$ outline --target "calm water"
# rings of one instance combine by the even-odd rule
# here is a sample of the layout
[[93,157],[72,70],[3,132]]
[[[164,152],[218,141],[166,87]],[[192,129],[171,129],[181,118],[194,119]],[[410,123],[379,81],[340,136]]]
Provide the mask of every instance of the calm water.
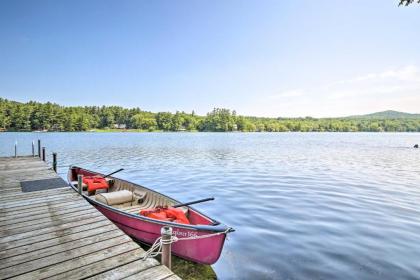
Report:
[[[122,167],[127,169],[118,176],[149,186],[183,201],[215,196],[216,200],[196,207],[236,229],[226,243],[221,259],[214,267],[221,279],[420,279],[420,151],[410,147],[420,142],[420,134],[316,133],[236,133],[0,133],[0,155],[12,155],[14,140],[18,141],[20,153],[30,154],[30,141],[40,138],[49,152],[57,151],[60,165],[77,164],[106,172]],[[67,169],[61,167],[60,171],[63,175]]]

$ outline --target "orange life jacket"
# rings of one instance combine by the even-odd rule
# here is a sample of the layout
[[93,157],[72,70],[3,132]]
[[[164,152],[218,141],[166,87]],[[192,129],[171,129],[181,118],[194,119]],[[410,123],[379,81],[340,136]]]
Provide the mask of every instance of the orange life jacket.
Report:
[[170,207],[164,207],[158,206],[158,207],[151,209],[145,209],[140,211],[140,215],[142,215],[150,218],[178,223],[185,224],[190,224],[189,220],[181,209]]
[[108,189],[109,187],[109,185],[105,178],[97,176],[87,176],[83,177],[83,183],[87,185],[88,191],[91,191],[99,189]]

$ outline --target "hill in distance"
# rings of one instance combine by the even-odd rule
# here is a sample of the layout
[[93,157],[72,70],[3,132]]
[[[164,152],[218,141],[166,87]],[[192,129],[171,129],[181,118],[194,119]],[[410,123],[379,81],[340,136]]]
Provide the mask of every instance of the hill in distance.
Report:
[[346,117],[347,118],[356,118],[361,119],[359,118],[366,119],[420,119],[420,114],[415,114],[402,112],[390,110],[386,110],[386,111],[377,112],[369,114],[362,115],[358,115]]

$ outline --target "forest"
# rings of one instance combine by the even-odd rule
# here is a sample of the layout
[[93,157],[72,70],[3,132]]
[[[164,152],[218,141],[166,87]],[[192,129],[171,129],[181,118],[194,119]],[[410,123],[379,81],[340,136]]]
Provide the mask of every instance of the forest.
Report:
[[358,116],[341,118],[270,118],[243,116],[237,115],[234,110],[215,108],[205,116],[196,115],[193,111],[189,113],[176,111],[176,113],[166,112],[152,112],[144,111],[139,108],[125,108],[118,106],[61,106],[50,102],[42,103],[32,101],[23,103],[0,98],[0,131],[81,131],[102,130],[106,131],[121,130],[152,131],[198,131],[221,132],[239,131],[244,132],[285,132],[289,131],[312,132],[355,132],[359,131],[366,132],[420,132],[420,117],[398,117],[375,115]]

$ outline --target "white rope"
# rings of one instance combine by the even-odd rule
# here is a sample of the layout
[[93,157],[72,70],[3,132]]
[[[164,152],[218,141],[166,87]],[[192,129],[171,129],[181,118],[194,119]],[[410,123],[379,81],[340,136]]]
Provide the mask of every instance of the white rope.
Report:
[[150,257],[155,257],[162,253],[162,245],[168,245],[174,243],[178,241],[182,241],[191,240],[202,239],[211,237],[223,234],[227,234],[231,229],[232,228],[229,228],[224,231],[210,234],[202,235],[190,236],[192,237],[179,238],[174,235],[173,234],[169,240],[162,240],[162,237],[157,238],[155,242],[153,244],[148,251],[146,251],[142,258],[143,261]]

